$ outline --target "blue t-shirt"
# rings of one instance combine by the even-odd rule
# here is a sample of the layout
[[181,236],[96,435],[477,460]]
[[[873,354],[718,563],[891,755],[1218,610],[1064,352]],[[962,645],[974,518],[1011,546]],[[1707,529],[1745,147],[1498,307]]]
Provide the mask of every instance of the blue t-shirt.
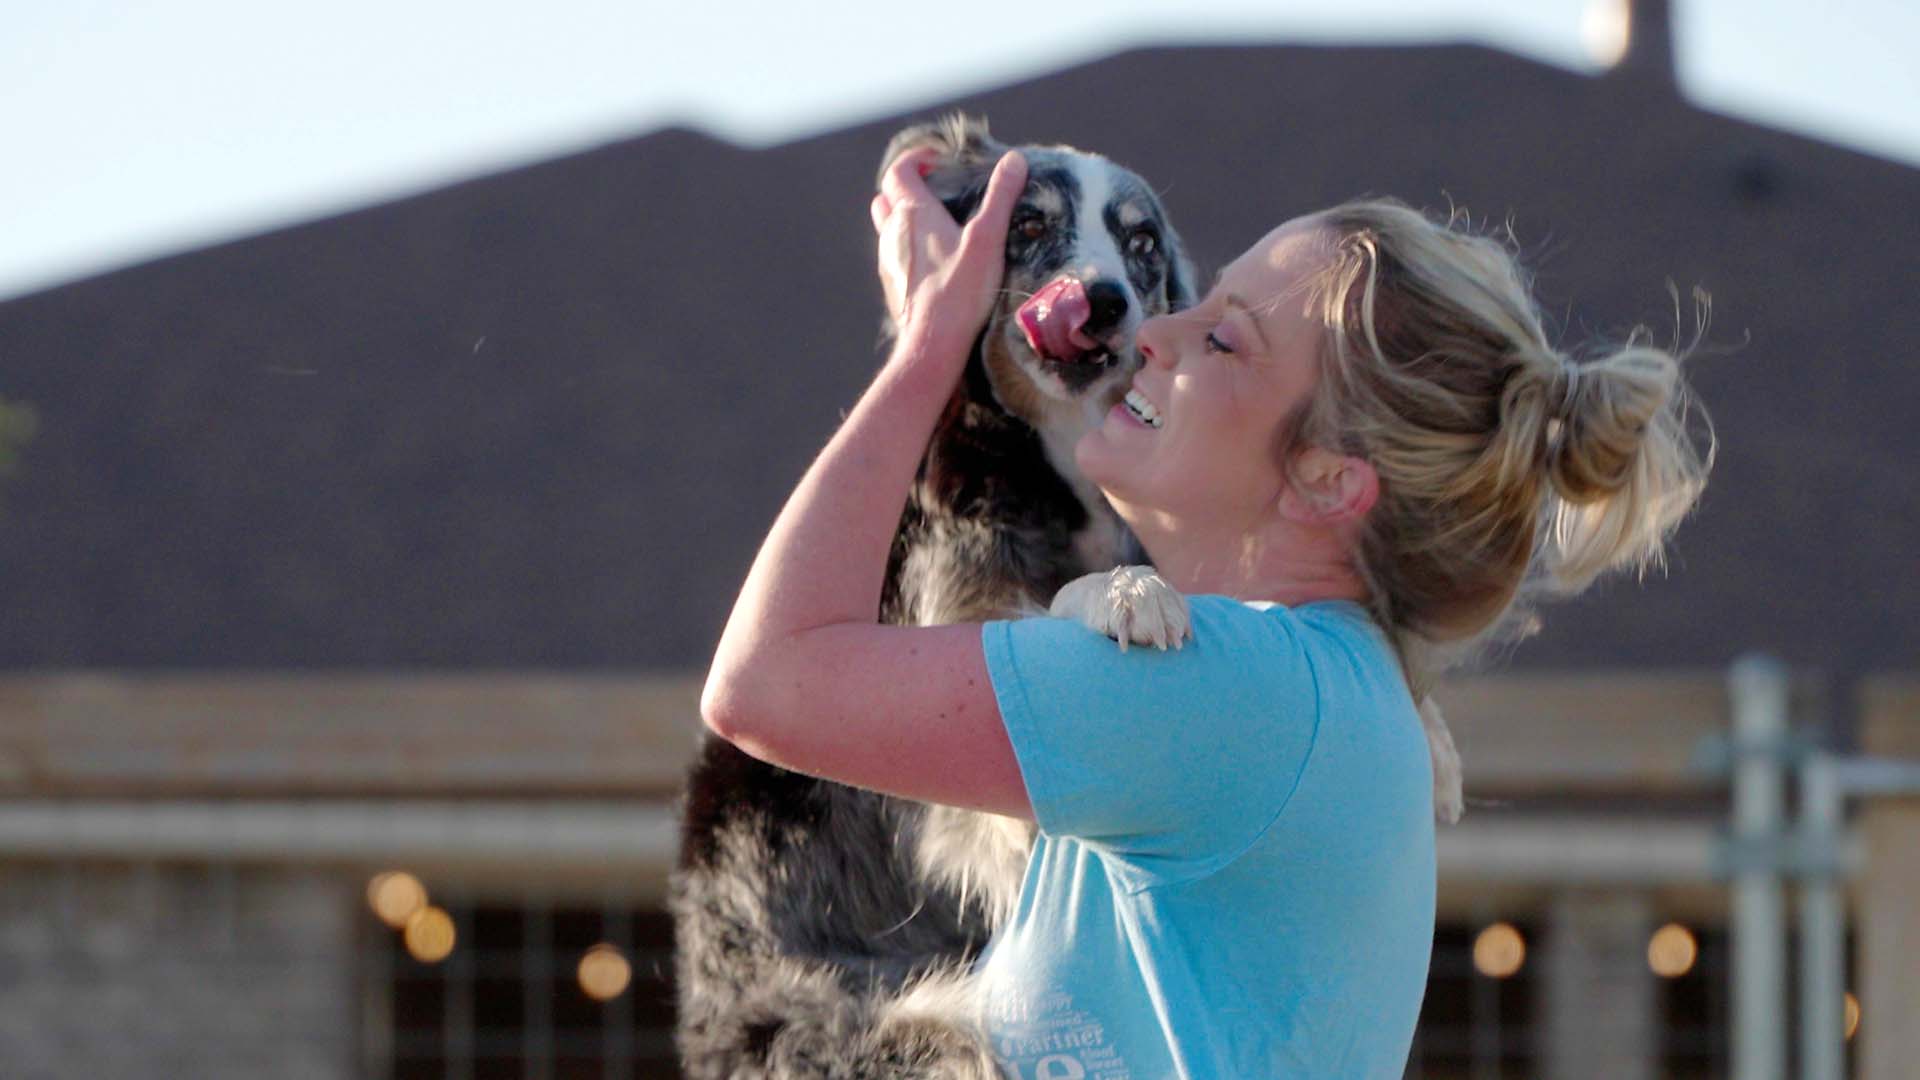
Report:
[[1359,606],[1341,601],[1287,607],[1202,595],[1191,599],[1193,637],[1182,650],[1120,649],[1075,621],[1046,618],[988,623],[982,633],[987,666],[1040,829],[1015,912],[980,961],[993,1046],[1009,1076],[1022,1080],[1250,1080],[1269,1077],[1397,1078],[1403,1074],[1426,982],[1434,919],[1435,862],[1430,762],[1423,731],[1389,642]]

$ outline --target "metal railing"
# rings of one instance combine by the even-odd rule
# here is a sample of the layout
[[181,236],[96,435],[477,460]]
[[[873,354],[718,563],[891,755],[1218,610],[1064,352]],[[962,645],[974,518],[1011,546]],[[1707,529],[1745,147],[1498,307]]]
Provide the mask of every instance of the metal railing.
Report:
[[[1840,1080],[1844,1072],[1845,879],[1859,872],[1864,860],[1846,822],[1845,803],[1850,796],[1920,794],[1920,762],[1839,755],[1813,740],[1797,735],[1789,722],[1789,677],[1783,666],[1768,657],[1751,655],[1738,661],[1731,670],[1732,733],[1701,748],[1701,767],[1732,773],[1732,830],[1722,845],[1722,862],[1732,883],[1732,1074],[1742,1080],[1784,1080],[1787,1074],[1787,971],[1785,889],[1791,882],[1799,892],[1799,1076],[1804,1080]],[[1785,800],[1788,773],[1796,774],[1797,817],[1789,820]]]

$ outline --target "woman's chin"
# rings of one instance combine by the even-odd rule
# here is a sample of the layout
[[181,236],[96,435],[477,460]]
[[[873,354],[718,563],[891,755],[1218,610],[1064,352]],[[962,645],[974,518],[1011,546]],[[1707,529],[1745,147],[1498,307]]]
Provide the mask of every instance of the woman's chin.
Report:
[[1115,451],[1107,431],[1110,423],[1097,425],[1085,432],[1074,446],[1075,464],[1086,478],[1104,488],[1106,479],[1110,477]]
[[1087,431],[1075,446],[1075,462],[1084,477],[1108,496],[1110,500],[1122,497],[1128,477],[1138,471],[1140,464],[1136,454],[1128,455],[1126,446],[1113,438],[1112,421]]

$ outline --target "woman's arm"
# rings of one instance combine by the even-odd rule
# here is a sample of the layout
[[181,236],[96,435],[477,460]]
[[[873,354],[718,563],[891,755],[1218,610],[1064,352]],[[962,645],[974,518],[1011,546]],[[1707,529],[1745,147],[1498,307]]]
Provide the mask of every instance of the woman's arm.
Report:
[[927,153],[904,155],[886,174],[873,204],[882,279],[900,334],[881,372],[790,496],[749,572],[723,634],[703,693],[702,712],[708,726],[752,755],[796,771],[920,799],[1031,818],[1030,804],[988,678],[977,626],[914,628],[880,625],[876,619],[891,542],[920,459],[1000,285],[1008,220],[1025,180],[1025,161],[1011,153],[996,167],[979,213],[962,229],[920,180]]

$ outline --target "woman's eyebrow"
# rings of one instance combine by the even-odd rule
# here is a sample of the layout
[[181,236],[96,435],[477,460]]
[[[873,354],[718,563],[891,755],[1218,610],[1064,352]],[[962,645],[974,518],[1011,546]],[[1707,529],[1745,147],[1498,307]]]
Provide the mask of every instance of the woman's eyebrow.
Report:
[[1271,349],[1250,305],[1241,297],[1233,293],[1227,293],[1223,298],[1226,306],[1239,312],[1251,327],[1262,353],[1270,353]]

